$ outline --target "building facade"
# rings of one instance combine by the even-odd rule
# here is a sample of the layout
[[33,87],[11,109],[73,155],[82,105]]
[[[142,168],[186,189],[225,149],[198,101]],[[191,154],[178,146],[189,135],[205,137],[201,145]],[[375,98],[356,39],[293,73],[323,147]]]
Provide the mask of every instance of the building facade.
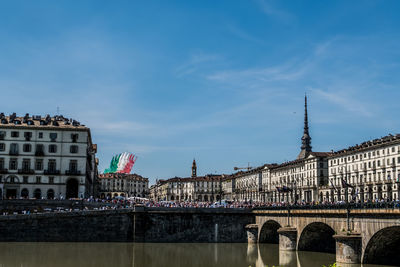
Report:
[[[366,202],[364,201],[389,200],[398,200],[400,192],[400,134],[395,135],[390,135],[377,139],[369,141],[335,152],[328,158],[329,162],[329,173],[330,187],[321,190],[324,199],[328,201],[345,201],[352,200]],[[353,188],[343,185],[350,184]]]
[[23,117],[17,117],[15,113],[7,117],[1,112],[0,117],[0,197],[5,198],[34,198],[38,199],[45,198],[86,198],[94,195],[98,161],[96,159],[97,146],[92,143],[90,129],[77,121],[59,116],[31,116],[27,114]]
[[202,176],[197,176],[197,167],[194,159],[192,166],[191,177],[182,178],[180,177],[158,180],[155,185],[151,187],[150,195],[157,201],[185,201],[192,202],[190,201],[209,202],[218,201],[223,197],[222,181],[225,177],[225,175],[213,175],[213,174]]
[[149,198],[149,183],[148,179],[136,174],[114,173],[107,173],[105,174],[99,174],[98,178],[100,186],[100,198],[111,198],[119,196],[124,197],[134,197]]

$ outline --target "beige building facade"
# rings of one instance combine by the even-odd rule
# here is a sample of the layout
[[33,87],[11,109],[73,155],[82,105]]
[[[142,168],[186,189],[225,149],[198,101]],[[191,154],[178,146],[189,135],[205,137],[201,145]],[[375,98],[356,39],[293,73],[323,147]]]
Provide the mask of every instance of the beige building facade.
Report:
[[97,145],[92,143],[91,133],[89,128],[75,120],[65,118],[60,115],[51,117],[48,115],[44,117],[36,115],[32,116],[28,114],[20,118],[14,113],[7,116],[0,112],[0,198],[34,198],[38,199],[69,198],[87,198],[96,194],[97,161],[96,157]]
[[121,197],[134,197],[149,198],[149,179],[136,174],[114,173],[107,173],[105,174],[99,174],[98,178],[100,185],[100,198],[107,198],[109,199],[120,196]]

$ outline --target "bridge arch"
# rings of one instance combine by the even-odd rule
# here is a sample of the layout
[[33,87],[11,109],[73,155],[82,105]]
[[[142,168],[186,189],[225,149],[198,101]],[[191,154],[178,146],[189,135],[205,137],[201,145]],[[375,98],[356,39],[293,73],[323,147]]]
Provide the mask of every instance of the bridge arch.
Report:
[[314,222],[307,225],[302,231],[299,238],[298,243],[298,250],[304,251],[323,252],[331,253],[335,253],[336,249],[336,244],[335,240],[333,236],[335,232],[332,227],[327,224],[320,222]]
[[277,231],[281,226],[279,223],[273,220],[267,220],[262,226],[259,233],[259,243],[264,243],[279,244],[279,235]]
[[384,228],[375,233],[368,242],[364,253],[363,262],[365,264],[393,265],[397,265],[400,261],[400,226],[393,226]]

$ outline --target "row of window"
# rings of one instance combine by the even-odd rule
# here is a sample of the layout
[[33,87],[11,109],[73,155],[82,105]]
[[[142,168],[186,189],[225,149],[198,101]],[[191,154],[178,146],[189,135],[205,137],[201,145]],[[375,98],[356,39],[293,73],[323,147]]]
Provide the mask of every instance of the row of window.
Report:
[[[10,154],[14,154],[14,155],[19,153],[19,144],[15,143],[11,143],[10,146]],[[51,153],[57,153],[57,146],[58,145],[52,144],[48,146],[48,152]],[[42,144],[36,144],[36,153],[44,153],[44,145]],[[31,152],[32,150],[32,145],[30,144],[23,144],[23,152]],[[76,145],[71,145],[70,148],[70,153],[77,154],[80,148]],[[4,143],[0,143],[0,151],[5,151],[6,149],[6,144]],[[38,155],[36,156],[40,156],[42,155]]]
[[[16,177],[9,177],[6,181],[1,175],[0,177],[0,183],[4,182],[11,183],[20,183],[19,179]],[[42,183],[42,177],[40,176],[36,176],[34,182],[32,183]],[[29,183],[29,177],[27,176],[23,176],[23,178],[22,183],[27,184]],[[56,179],[52,176],[48,177],[48,183],[50,184],[54,184],[54,179]]]
[[[390,173],[387,174],[378,172],[377,174],[373,174],[355,176],[349,177],[346,178],[349,183],[354,184],[361,184],[369,182],[371,183],[373,182],[390,181],[394,179],[395,181],[399,182],[400,180],[400,172],[397,176],[397,178],[396,179],[396,174],[394,172],[392,177]],[[342,183],[341,178],[333,178],[333,183],[340,186]]]
[[[18,168],[18,159],[16,158],[11,158],[9,161],[9,167],[8,165],[9,170],[17,170]],[[23,159],[22,162],[22,170],[25,171],[30,171],[31,169],[31,160],[29,159]],[[48,162],[47,167],[48,165],[48,171],[56,171],[57,167],[56,160],[54,159],[49,159]],[[69,165],[69,171],[73,172],[78,170],[78,161],[76,160],[70,160]],[[36,159],[35,162],[35,170],[40,171],[42,171],[44,166],[43,161],[43,159]],[[0,158],[0,170],[6,169],[5,168],[5,162],[4,158]]]
[[[382,159],[383,160],[372,161],[361,163],[359,164],[360,168],[368,169],[367,168],[368,165],[368,168],[380,167],[382,162],[382,165],[385,164],[384,160]],[[391,164],[394,165],[396,164],[396,158],[392,157],[394,158],[390,158],[386,159],[387,166]],[[352,165],[352,170],[355,171],[357,170],[358,163],[354,165]],[[331,173],[334,174],[336,173],[336,168],[331,168]],[[400,164],[400,157],[397,157],[397,163]],[[342,171],[342,167],[338,167],[337,169]],[[350,171],[350,166],[347,166],[348,171]]]
[[[127,186],[132,187],[145,187],[145,185],[143,184],[127,184]],[[120,184],[119,183],[115,184],[115,183],[110,184],[112,183],[108,183],[105,185],[109,186],[111,185],[115,187],[116,186],[118,186],[119,188]],[[123,184],[122,182],[121,187],[124,187],[124,183]]]
[[[56,133],[49,133],[49,137],[51,141],[56,141],[58,136],[58,134]],[[18,131],[11,131],[10,136],[13,138],[18,138],[20,134],[20,132]],[[75,133],[74,133],[72,134],[71,135],[71,141],[73,142],[77,142],[79,135]],[[24,138],[27,138],[25,139],[30,140],[32,137],[32,132],[24,132]],[[4,139],[6,136],[7,132],[5,131],[0,131],[0,139]],[[38,134],[38,138],[41,139],[43,139],[43,132],[39,132]]]
[[[386,151],[386,155],[390,155],[390,153],[396,153],[396,147],[392,147],[390,148],[373,151],[371,152],[358,154],[350,156],[337,159],[330,160],[330,166],[337,163],[337,164],[345,162],[352,161],[360,159],[360,160],[369,158],[382,155],[385,155],[385,151]],[[400,153],[400,146],[397,147],[397,152]]]

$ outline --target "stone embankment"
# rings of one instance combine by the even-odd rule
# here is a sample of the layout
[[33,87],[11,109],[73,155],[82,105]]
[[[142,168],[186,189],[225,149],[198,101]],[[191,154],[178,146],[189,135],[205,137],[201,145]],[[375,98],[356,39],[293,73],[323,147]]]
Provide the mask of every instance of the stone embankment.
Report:
[[157,242],[247,242],[245,226],[255,220],[251,210],[235,209],[157,208],[136,207],[132,209],[78,211],[59,213],[41,213],[25,215],[12,215],[0,216],[0,241],[37,242]]

